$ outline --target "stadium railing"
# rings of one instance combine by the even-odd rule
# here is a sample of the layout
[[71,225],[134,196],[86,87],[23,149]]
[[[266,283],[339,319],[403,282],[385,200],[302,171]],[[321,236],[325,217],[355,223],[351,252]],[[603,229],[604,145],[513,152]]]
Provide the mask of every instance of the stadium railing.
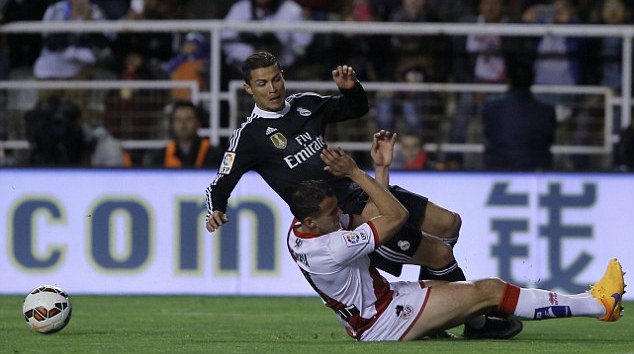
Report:
[[[98,21],[65,23],[17,22],[0,26],[0,33],[8,35],[19,33],[68,32],[144,32],[148,33],[201,31],[209,33],[211,38],[209,79],[210,87],[209,92],[201,92],[198,96],[210,109],[208,135],[215,141],[230,135],[231,127],[223,126],[221,116],[221,101],[231,99],[232,93],[221,91],[221,47],[220,32],[224,30],[269,32],[286,31],[298,31],[318,33],[347,33],[369,35],[386,35],[391,34],[464,36],[472,34],[523,37],[537,37],[547,35],[571,36],[585,38],[617,37],[622,39],[622,89],[618,97],[610,97],[605,88],[574,86],[578,91],[569,94],[596,94],[603,97],[605,115],[602,120],[601,139],[600,145],[576,146],[560,144],[552,150],[556,153],[569,153],[610,154],[613,142],[617,139],[617,135],[607,136],[611,131],[610,107],[631,107],[632,83],[632,38],[634,38],[634,26],[592,25],[477,24],[435,23],[414,24],[371,22],[367,23],[331,22],[310,21],[297,23],[231,22],[220,20],[186,20],[182,21],[168,20],[166,21]],[[425,84],[414,90],[435,90],[439,92],[497,92],[504,90],[502,86],[493,88],[481,85]],[[481,151],[481,144],[460,143],[456,145],[445,142],[435,147],[444,151]],[[363,83],[368,89],[377,90],[399,89],[412,90],[411,85],[401,88],[395,83],[376,83]],[[160,145],[158,141],[142,141],[124,140],[124,144],[130,147],[140,147],[155,148]],[[366,149],[365,141],[342,141],[344,145],[351,149]],[[327,83],[305,82],[292,87],[315,90]],[[1,143],[0,148],[24,148],[24,142],[10,140]],[[630,109],[621,110],[620,122],[623,127],[629,125],[631,118]],[[562,87],[536,87],[535,90],[553,90],[558,93],[562,93]],[[90,81],[84,85],[98,85],[100,81]],[[290,81],[288,85],[296,85]],[[16,84],[20,81],[10,81]],[[3,88],[10,89],[9,85]]]

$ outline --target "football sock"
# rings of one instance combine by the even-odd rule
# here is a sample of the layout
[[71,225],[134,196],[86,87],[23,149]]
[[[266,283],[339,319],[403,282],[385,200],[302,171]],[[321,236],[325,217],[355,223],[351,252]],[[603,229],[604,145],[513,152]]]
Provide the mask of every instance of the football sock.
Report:
[[[435,273],[443,270],[433,270],[426,268],[428,267],[421,266],[418,279],[421,280],[431,279],[440,280],[457,281],[455,280],[449,280],[444,278],[432,277],[431,273],[433,272]],[[442,242],[454,248],[458,240],[459,234],[454,237],[450,238],[441,238]],[[428,236],[437,237],[433,235],[422,231],[422,233]],[[456,279],[459,280],[467,280],[464,278],[464,274],[462,274],[463,279]],[[459,268],[458,268],[461,273],[463,271]],[[456,276],[459,277],[459,275]]]
[[505,288],[504,294],[498,310],[506,314],[512,314],[525,319],[539,320],[543,319],[578,316],[595,317],[600,317],[605,313],[605,309],[589,292],[573,295],[566,295],[546,290],[521,288],[511,284],[507,284]]

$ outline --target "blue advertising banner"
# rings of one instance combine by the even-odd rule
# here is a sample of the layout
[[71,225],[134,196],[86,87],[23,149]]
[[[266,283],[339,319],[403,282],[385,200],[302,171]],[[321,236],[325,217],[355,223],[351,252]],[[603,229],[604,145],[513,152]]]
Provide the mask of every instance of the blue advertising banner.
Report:
[[[0,229],[2,236],[0,259],[0,294],[22,294],[40,284],[56,284],[73,293],[104,294],[206,294],[229,295],[314,295],[312,291],[287,253],[284,241],[292,217],[287,207],[256,174],[246,174],[234,190],[227,212],[231,221],[213,235],[204,230],[205,205],[203,192],[214,176],[212,171],[5,169],[0,171]],[[572,293],[583,291],[601,276],[609,258],[618,256],[626,271],[634,269],[634,262],[629,256],[634,250],[629,238],[634,228],[634,177],[626,174],[515,174],[424,172],[392,172],[391,182],[428,197],[435,203],[459,213],[463,221],[460,239],[455,249],[456,257],[469,279],[494,276],[522,285],[550,288]],[[419,270],[408,265],[401,279],[415,279]]]

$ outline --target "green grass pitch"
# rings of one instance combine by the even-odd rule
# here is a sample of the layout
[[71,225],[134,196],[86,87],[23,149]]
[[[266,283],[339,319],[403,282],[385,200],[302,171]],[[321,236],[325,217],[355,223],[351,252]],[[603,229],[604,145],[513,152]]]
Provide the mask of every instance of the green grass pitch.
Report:
[[[324,307],[317,297],[238,297],[172,296],[75,296],[71,296],[73,314],[69,324],[63,331],[50,335],[44,335],[33,332],[27,327],[21,314],[22,296],[0,296],[0,353],[245,353],[323,354],[332,353],[392,354],[397,353],[634,353],[634,316],[628,316],[627,310],[633,303],[624,304],[626,309],[625,316],[617,323],[605,323],[589,318],[581,318],[533,322],[525,321],[524,331],[514,339],[502,341],[453,339],[449,340],[428,340],[404,343],[358,343],[348,337],[332,311]],[[462,328],[455,328],[452,332],[460,334]]]

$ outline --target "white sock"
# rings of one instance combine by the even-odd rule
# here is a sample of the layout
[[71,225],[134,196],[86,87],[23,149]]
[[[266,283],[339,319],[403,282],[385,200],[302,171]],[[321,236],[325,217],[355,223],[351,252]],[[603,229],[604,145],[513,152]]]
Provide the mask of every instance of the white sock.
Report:
[[563,317],[575,317],[579,316],[592,317],[599,317],[604,315],[606,310],[602,304],[593,297],[589,291],[580,294],[572,295],[565,295],[555,292],[538,289],[532,289],[520,288],[519,296],[514,315],[526,319],[532,319],[536,320]]

